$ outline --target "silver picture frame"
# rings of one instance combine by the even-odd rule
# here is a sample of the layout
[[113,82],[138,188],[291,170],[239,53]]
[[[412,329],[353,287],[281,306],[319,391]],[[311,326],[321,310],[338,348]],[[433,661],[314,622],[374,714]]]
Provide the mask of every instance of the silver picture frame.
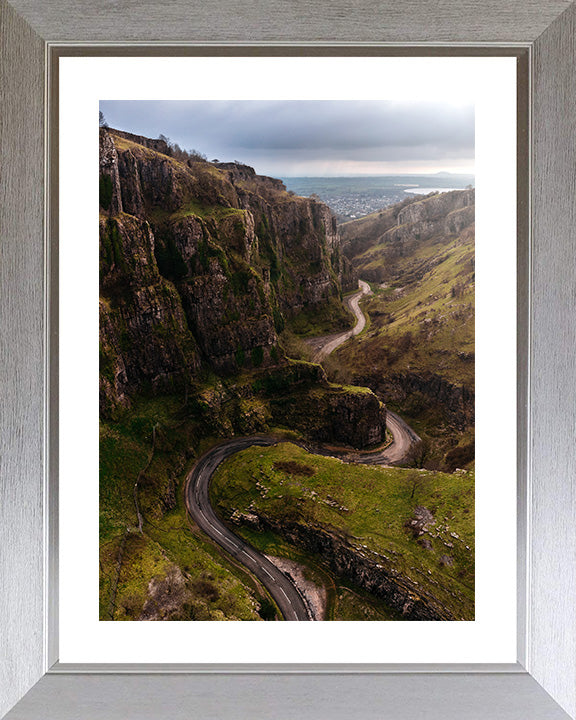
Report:
[[[576,267],[576,4],[564,0],[434,1],[321,0],[313,4],[248,0],[241,4],[176,0],[166,3],[95,0],[53,0],[49,3],[0,0],[0,387],[1,391],[0,540],[0,716],[12,720],[146,720],[154,718],[239,720],[344,718],[406,720],[425,717],[431,720],[557,720],[576,717],[576,454],[574,450],[576,364],[574,315]],[[57,148],[53,116],[59,96],[55,68],[61,54],[251,53],[263,54],[372,53],[514,54],[525,82],[519,85],[519,104],[525,103],[527,123],[519,125],[519,177],[525,191],[519,194],[519,422],[518,455],[519,563],[518,663],[510,665],[405,665],[67,666],[57,663],[57,376],[54,350],[57,344]]]

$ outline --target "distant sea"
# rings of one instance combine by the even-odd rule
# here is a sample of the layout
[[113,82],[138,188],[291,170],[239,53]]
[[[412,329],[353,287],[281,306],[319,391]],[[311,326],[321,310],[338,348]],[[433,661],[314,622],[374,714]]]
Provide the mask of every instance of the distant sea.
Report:
[[462,189],[475,184],[475,175],[443,174],[445,173],[424,175],[394,175],[347,177],[301,177],[281,178],[289,191],[305,197],[315,194],[324,202],[329,205],[336,216],[342,222],[366,215],[401,201],[409,194],[425,194],[438,191],[443,192]]
[[434,192],[448,192],[456,190],[461,190],[461,187],[452,187],[448,188],[444,187],[428,187],[426,188],[405,188],[404,192],[411,194],[425,195]]

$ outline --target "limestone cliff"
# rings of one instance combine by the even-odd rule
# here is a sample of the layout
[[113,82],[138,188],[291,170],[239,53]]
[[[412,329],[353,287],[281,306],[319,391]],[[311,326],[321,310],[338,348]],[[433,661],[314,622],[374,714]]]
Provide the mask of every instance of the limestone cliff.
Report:
[[[399,204],[342,226],[345,250],[361,277],[377,284],[374,294],[366,301],[364,308],[370,318],[370,326],[365,334],[336,351],[340,366],[348,369],[347,381],[369,387],[386,403],[394,404],[408,420],[416,419],[423,423],[420,434],[432,453],[426,461],[429,467],[451,469],[464,466],[473,455],[473,431],[475,406],[475,192],[470,189],[407,199]],[[461,465],[455,465],[451,454],[459,442],[472,448]],[[430,427],[429,444],[423,426]]]
[[344,251],[346,255],[352,262],[361,277],[374,282],[392,279],[396,258],[405,256],[413,252],[415,245],[433,238],[451,238],[459,235],[469,228],[473,228],[475,220],[475,189],[432,194],[424,197],[411,197],[395,205],[357,220],[348,222],[340,226]]
[[154,255],[154,237],[147,222],[120,212],[113,217],[100,218],[100,411],[106,414],[128,405],[130,394],[146,388],[156,391],[167,391],[185,383],[199,366],[200,359],[195,340],[188,327],[179,296],[173,285],[160,275]]
[[162,391],[187,387],[203,371],[230,374],[244,368],[267,368],[283,363],[283,354],[277,339],[287,317],[322,306],[356,285],[357,277],[342,252],[339,234],[329,208],[320,202],[288,194],[281,181],[257,175],[252,168],[235,163],[209,163],[196,156],[177,160],[164,140],[153,140],[102,128],[100,132],[100,297],[101,411],[106,414],[128,404],[130,396],[142,389]]

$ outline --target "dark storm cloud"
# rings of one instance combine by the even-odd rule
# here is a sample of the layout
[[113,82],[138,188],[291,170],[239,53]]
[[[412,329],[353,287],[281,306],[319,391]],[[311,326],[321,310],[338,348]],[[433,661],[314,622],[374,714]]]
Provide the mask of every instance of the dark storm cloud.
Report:
[[426,102],[352,101],[103,101],[100,106],[111,126],[153,137],[163,133],[186,149],[194,148],[223,160],[237,159],[257,166],[257,170],[265,173],[270,166],[285,175],[303,167],[327,167],[330,163],[429,162],[443,163],[447,160],[471,161],[474,156],[474,106]]

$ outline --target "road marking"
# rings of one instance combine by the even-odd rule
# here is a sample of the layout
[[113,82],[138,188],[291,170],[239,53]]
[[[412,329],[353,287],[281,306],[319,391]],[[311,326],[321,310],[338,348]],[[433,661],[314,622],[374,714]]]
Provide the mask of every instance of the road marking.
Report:
[[281,587],[279,588],[280,590],[283,594],[288,602],[290,602],[290,601],[283,588]]
[[222,533],[216,527],[211,525],[210,527],[221,536],[232,549],[238,552],[240,551],[240,548],[235,544],[227,537]]
[[261,569],[272,579],[274,579],[272,575],[270,573],[266,567],[262,566],[261,565]]

